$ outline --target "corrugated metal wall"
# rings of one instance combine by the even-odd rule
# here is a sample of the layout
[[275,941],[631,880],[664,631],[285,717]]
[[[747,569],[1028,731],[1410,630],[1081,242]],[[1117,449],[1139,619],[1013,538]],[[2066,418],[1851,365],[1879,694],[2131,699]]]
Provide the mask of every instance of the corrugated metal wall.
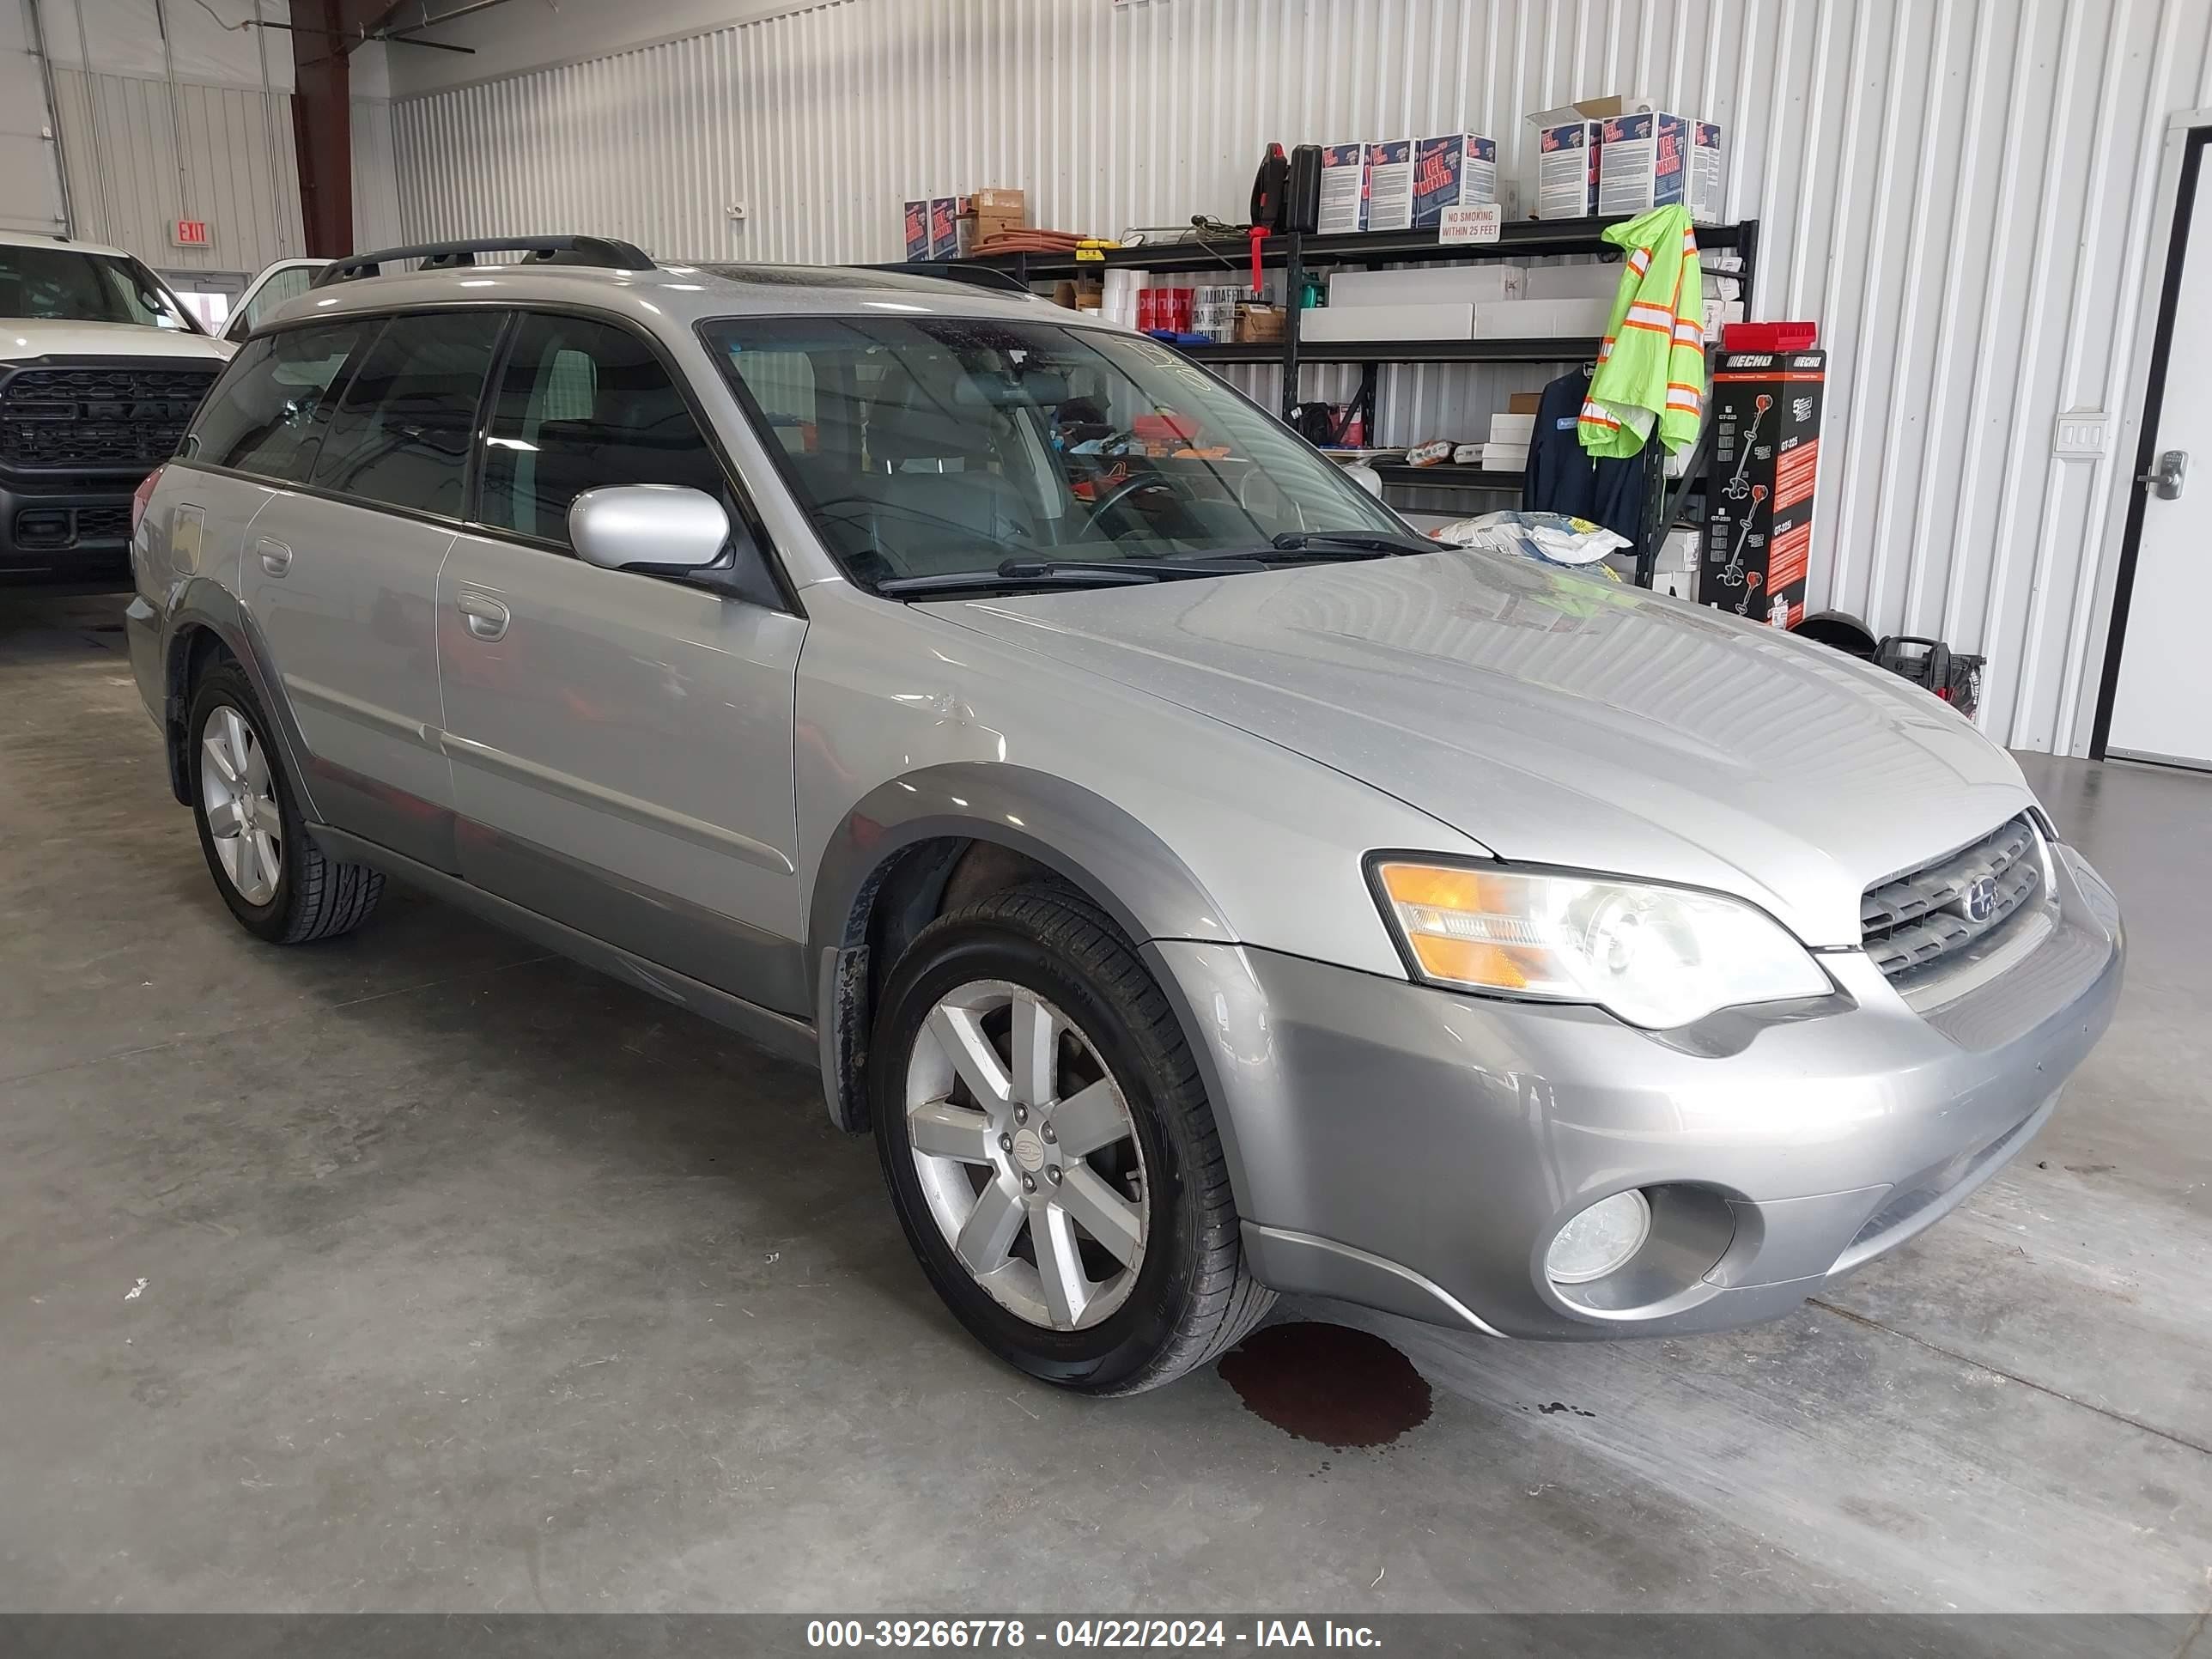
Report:
[[[173,122],[167,81],[56,67],[55,80],[64,156],[80,236],[123,247],[161,268],[253,273],[273,258],[299,254],[304,247],[290,94],[179,82]],[[205,248],[171,246],[170,224],[183,216],[207,220],[210,240]],[[179,178],[177,138],[180,131],[185,166]]]
[[[1765,222],[1754,315],[1816,317],[1832,360],[1812,600],[1862,613],[1881,631],[1937,634],[1992,658],[1982,723],[2020,747],[2064,749],[2103,646],[2089,627],[2100,539],[2125,460],[2059,461],[2051,449],[2060,410],[2118,407],[2138,331],[2160,129],[2166,112],[2212,106],[2212,0],[832,0],[792,14],[393,105],[400,219],[410,235],[484,234],[560,227],[623,234],[666,256],[804,261],[896,258],[901,200],[989,183],[1024,184],[1042,223],[1103,231],[1208,213],[1240,219],[1261,143],[1385,137],[1470,127],[1498,137],[1509,169],[1521,164],[1525,112],[1608,90],[1638,90],[1729,129],[1729,213]],[[1389,371],[1388,438],[1469,433],[1504,387],[1541,376],[1431,367]]]

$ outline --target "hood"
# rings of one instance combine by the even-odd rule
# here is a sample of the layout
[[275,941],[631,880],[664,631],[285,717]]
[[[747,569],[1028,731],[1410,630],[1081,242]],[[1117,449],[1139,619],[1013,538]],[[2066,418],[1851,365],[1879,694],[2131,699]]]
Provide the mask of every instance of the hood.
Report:
[[1940,701],[1893,675],[1814,642],[1583,574],[1487,553],[1443,549],[1435,553],[1228,577],[932,605],[936,616],[1135,687],[1275,744],[1395,796],[1508,860],[1620,873],[1730,892],[1762,905],[1814,946],[1856,946],[1864,889],[1976,840],[2033,800],[2014,760]]
[[0,362],[51,356],[164,358],[222,364],[236,349],[230,343],[210,337],[146,325],[70,320],[0,318]]

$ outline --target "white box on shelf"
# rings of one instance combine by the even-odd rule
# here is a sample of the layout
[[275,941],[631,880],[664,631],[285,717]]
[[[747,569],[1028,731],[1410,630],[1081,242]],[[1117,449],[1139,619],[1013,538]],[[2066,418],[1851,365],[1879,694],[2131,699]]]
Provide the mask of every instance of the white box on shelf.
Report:
[[1455,133],[1416,141],[1413,185],[1412,223],[1417,228],[1439,227],[1445,208],[1497,203],[1497,147],[1494,140],[1474,134]]
[[1515,301],[1473,307],[1473,338],[1494,339],[1592,336],[1601,335],[1608,319],[1610,301],[1595,299],[1545,301]]
[[1617,262],[1525,266],[1521,296],[1530,301],[1600,298],[1608,301],[1614,297],[1624,266]]
[[1438,302],[1486,303],[1522,297],[1522,269],[1518,265],[1486,261],[1453,268],[1340,271],[1329,278],[1329,307]]
[[1497,411],[1491,416],[1488,439],[1492,443],[1516,444],[1525,447],[1532,441],[1535,416],[1531,414],[1516,414],[1506,411]]
[[1537,128],[1532,216],[1540,221],[1584,217],[1596,213],[1599,158],[1601,143],[1601,124],[1595,120],[1574,118]]
[[1492,442],[1484,444],[1482,465],[1486,471],[1525,472],[1529,455],[1529,447],[1525,444],[1504,444]]
[[1310,343],[1381,340],[1464,340],[1474,337],[1474,314],[1477,307],[1468,303],[1431,302],[1420,304],[1334,306],[1305,310],[1300,316],[1301,340]]

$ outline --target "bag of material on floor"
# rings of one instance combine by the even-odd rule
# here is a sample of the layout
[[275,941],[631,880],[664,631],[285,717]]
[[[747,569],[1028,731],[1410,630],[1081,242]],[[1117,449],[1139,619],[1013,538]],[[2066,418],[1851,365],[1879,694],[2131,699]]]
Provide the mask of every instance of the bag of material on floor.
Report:
[[1687,210],[1678,204],[1654,210],[1604,231],[1604,239],[1628,250],[1601,354],[1578,422],[1581,447],[1593,456],[1626,457],[1640,453],[1656,427],[1667,451],[1677,453],[1695,443],[1702,422],[1705,388],[1701,267]]
[[1589,520],[1557,514],[1516,511],[1500,511],[1448,523],[1430,532],[1434,539],[1459,546],[1485,549],[1527,557],[1548,564],[1601,573],[1616,580],[1619,577],[1601,562],[1607,554],[1631,546],[1627,538]]

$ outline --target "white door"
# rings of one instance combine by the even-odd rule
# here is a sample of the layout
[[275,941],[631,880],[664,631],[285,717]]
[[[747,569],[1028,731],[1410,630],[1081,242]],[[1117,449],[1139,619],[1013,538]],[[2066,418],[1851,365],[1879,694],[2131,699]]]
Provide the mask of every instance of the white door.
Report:
[[2169,483],[2134,483],[2145,495],[2136,559],[2106,738],[2106,755],[2212,769],[2212,644],[2207,643],[2202,593],[2212,573],[2204,525],[2212,503],[2212,400],[2203,394],[2212,380],[2212,190],[2203,181],[2212,163],[2200,149],[2198,167],[2185,173],[2184,185],[2195,194],[2154,435],[2152,477],[2179,472]]

